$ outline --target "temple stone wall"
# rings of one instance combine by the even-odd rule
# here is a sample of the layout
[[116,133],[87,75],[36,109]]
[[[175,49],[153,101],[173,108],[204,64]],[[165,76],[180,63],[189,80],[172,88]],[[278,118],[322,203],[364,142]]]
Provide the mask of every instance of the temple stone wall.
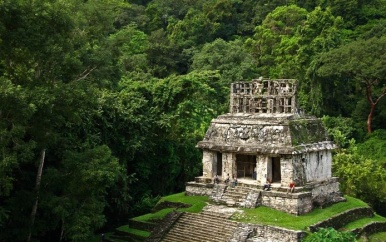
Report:
[[334,177],[322,182],[312,184],[308,185],[312,187],[312,198],[314,206],[318,206],[322,207],[332,203],[335,203],[344,200],[344,199],[341,192],[340,193],[338,178]]
[[255,190],[250,190],[250,191],[247,196],[245,200],[244,208],[254,208],[258,206],[260,206],[261,200],[261,191]]
[[[322,150],[314,152],[292,155],[292,161],[289,161],[289,159],[283,159],[282,166],[282,186],[288,186],[291,179],[295,182],[297,186],[301,186],[307,183],[312,182],[316,182],[328,180],[331,176],[332,163],[331,165],[332,155],[331,150]],[[291,173],[291,164],[292,166],[292,176]]]
[[275,80],[261,79],[256,79],[251,82],[237,82],[231,84],[230,111],[232,113],[291,113],[295,112],[296,106],[296,99],[297,81],[293,79],[279,79]]
[[307,213],[311,211],[313,207],[312,202],[312,195],[310,192],[302,193],[293,193],[285,194],[278,192],[268,192],[262,191],[262,205],[292,214],[299,215]]
[[186,184],[185,191],[185,195],[190,196],[209,196],[212,194],[214,185],[213,184],[206,183],[208,184],[203,183],[189,182],[187,183]]
[[[292,158],[293,173],[292,180],[295,182],[296,186],[303,186],[306,182],[306,174],[305,165],[303,161],[302,160],[302,155],[300,154],[296,155],[293,155]],[[286,186],[288,186],[289,182],[290,181],[287,181]]]
[[332,156],[331,151],[327,150],[322,151],[312,152],[303,155],[302,162],[304,166],[306,179],[306,182],[320,181],[325,180],[331,177],[331,172],[332,166],[331,162],[332,160]]
[[259,242],[266,241],[277,242],[281,241],[292,242],[297,242],[302,240],[306,236],[305,232],[293,230],[271,226],[266,225],[248,224],[241,224],[237,229],[232,238],[228,241],[233,242],[238,242],[242,241],[249,242]]
[[257,124],[253,124],[258,121],[250,121],[250,123],[240,124],[242,123],[232,123],[232,120],[222,120],[220,116],[217,120],[212,122],[205,136],[205,139],[220,144],[243,145],[255,145],[257,144],[274,146],[277,145],[286,146],[291,145],[291,138],[288,126],[278,125],[272,125],[265,123]]
[[214,169],[214,157],[216,157],[216,152],[211,151],[207,150],[204,150],[203,153],[203,157],[202,161],[203,165],[203,176],[209,178],[213,178],[214,174],[212,173],[217,169]]

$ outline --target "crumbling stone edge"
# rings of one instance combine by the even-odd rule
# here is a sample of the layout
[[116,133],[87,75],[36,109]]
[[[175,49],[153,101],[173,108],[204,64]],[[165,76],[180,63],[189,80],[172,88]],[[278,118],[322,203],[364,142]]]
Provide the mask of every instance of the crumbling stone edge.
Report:
[[183,214],[184,212],[173,211],[165,216],[163,220],[159,223],[159,225],[155,227],[151,234],[145,241],[146,242],[158,242],[162,241],[163,237],[166,235],[176,222]]
[[372,217],[374,216],[374,212],[371,208],[367,207],[364,207],[360,208],[354,208],[341,213],[331,217],[323,221],[317,223],[308,227],[311,232],[315,232],[320,228],[324,228],[331,227],[335,229],[338,229],[342,227],[346,224],[364,217]]
[[375,233],[382,232],[386,231],[386,222],[371,222],[363,227],[354,229],[354,230],[350,231],[355,234],[357,238],[358,238],[363,235],[369,236]]

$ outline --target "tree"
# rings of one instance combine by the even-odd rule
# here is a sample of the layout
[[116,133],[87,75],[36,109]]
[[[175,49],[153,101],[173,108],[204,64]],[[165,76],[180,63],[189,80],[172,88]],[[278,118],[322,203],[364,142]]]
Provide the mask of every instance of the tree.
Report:
[[56,220],[60,226],[59,241],[64,241],[68,240],[75,241],[85,241],[92,236],[94,231],[102,226],[106,220],[103,211],[106,205],[106,195],[110,187],[113,186],[119,175],[123,171],[117,159],[111,155],[111,150],[106,146],[100,146],[94,148],[86,149],[80,152],[69,151],[64,154],[63,161],[63,167],[56,169],[52,167],[47,170],[47,177],[44,182],[46,186],[56,191],[59,196],[54,194],[47,194],[43,206],[47,206],[44,210],[46,215],[51,217],[52,221]]
[[386,175],[382,163],[360,154],[355,144],[352,142],[348,149],[343,149],[334,156],[333,161],[333,174],[340,178],[341,186],[341,191],[346,194],[352,196],[357,197],[369,203],[380,213],[385,213],[384,209],[386,202]]
[[357,144],[358,149],[358,153],[362,154],[366,157],[376,161],[381,165],[385,166],[386,168],[386,150],[383,148],[386,147],[386,130],[375,130],[375,131],[368,135],[363,143]]
[[[157,142],[152,153],[148,152],[146,159],[149,162],[140,162],[136,165],[146,168],[146,178],[145,182],[155,194],[165,194],[172,191],[179,191],[184,188],[186,182],[192,179],[200,172],[201,166],[201,152],[195,148],[196,143],[203,137],[211,119],[215,116],[219,114],[219,106],[224,102],[225,98],[222,94],[222,87],[219,74],[212,71],[193,71],[186,75],[175,75],[161,80],[152,86],[152,92],[153,97],[152,102],[153,109],[160,113],[157,120],[158,128],[156,135]],[[164,183],[155,182],[162,176],[164,180]],[[145,158],[137,157],[141,160]]]
[[221,39],[216,39],[215,41],[205,44],[202,49],[193,56],[192,61],[191,70],[197,70],[206,71],[204,70],[219,71],[224,87],[225,88],[221,95],[228,96],[230,83],[237,81],[255,78],[257,74],[255,69],[254,61],[251,55],[245,49],[241,40],[236,40],[227,42]]
[[351,28],[361,21],[361,19],[359,16],[361,6],[364,2],[363,1],[353,0],[321,0],[320,2],[319,0],[319,5],[323,8],[327,8],[327,7],[331,9],[333,15],[342,17],[344,20],[344,24],[349,28]]
[[120,77],[127,72],[147,72],[148,61],[147,60],[146,50],[148,50],[149,46],[149,41],[147,35],[141,31],[138,30],[136,25],[132,24],[121,29],[115,33],[109,36],[109,49],[112,53],[115,62],[113,66],[119,67],[117,71]]
[[[14,175],[14,170],[20,167],[20,164],[27,162],[33,157],[33,153],[36,146],[36,141],[23,139],[27,132],[28,122],[35,111],[36,107],[29,103],[28,92],[26,89],[14,84],[9,80],[3,76],[0,79],[0,145],[1,149],[0,164],[0,200],[3,200],[11,195],[14,189],[14,183],[17,178]],[[0,226],[3,225],[9,216],[10,210],[6,208],[3,203],[0,203]]]
[[[107,34],[114,30],[114,19],[120,5],[113,1],[104,4],[99,1],[44,1],[7,1],[0,1],[0,71],[1,75],[0,110],[0,125],[2,152],[0,167],[6,168],[0,171],[2,181],[0,199],[0,222],[6,225],[5,229],[6,233],[0,233],[0,240],[22,240],[49,237],[57,228],[55,223],[45,226],[41,226],[44,221],[44,214],[49,214],[51,207],[47,206],[47,197],[54,195],[61,186],[46,190],[45,176],[49,169],[62,169],[69,160],[63,159],[63,153],[78,151],[80,160],[86,162],[87,157],[79,155],[100,146],[100,134],[83,135],[95,129],[90,127],[99,107],[97,102],[101,94],[98,89],[107,73],[102,71],[110,59],[102,54]],[[106,205],[100,193],[90,206],[99,206],[95,213],[86,214],[83,219],[94,217],[104,217],[103,209]],[[103,223],[99,222],[85,228],[89,234]],[[68,185],[64,179],[60,186]],[[75,239],[78,232],[74,231],[72,235]],[[68,145],[72,142],[80,146]],[[51,216],[48,220],[56,221]],[[67,132],[74,129],[78,132]],[[85,149],[84,144],[89,145]]]
[[234,1],[228,0],[218,0],[212,5],[206,5],[204,9],[207,17],[212,24],[213,22],[213,34],[214,38],[220,38],[228,40],[237,33],[238,26],[240,21],[237,19],[236,10],[234,5]]
[[165,30],[170,22],[170,21],[175,20],[182,20],[190,9],[200,9],[204,1],[200,0],[153,0],[147,5],[146,9],[146,13],[150,21],[148,27],[148,32],[155,31],[161,29],[161,28]]
[[216,30],[216,23],[212,23],[206,14],[202,10],[198,9],[190,9],[185,16],[183,20],[174,21],[168,25],[169,38],[178,46],[182,46],[185,48],[189,48],[193,46],[201,45],[214,39],[214,34]]
[[372,133],[372,122],[377,105],[386,94],[386,50],[386,37],[381,38],[373,38],[366,40],[357,40],[321,55],[316,62],[316,75],[323,77],[328,77],[334,79],[346,80],[346,85],[355,87],[357,91],[364,94],[370,106],[367,121],[367,132]]
[[256,27],[255,31],[254,40],[249,39],[247,43],[251,48],[257,60],[258,68],[259,72],[264,76],[274,78],[285,78],[294,77],[293,73],[299,73],[299,71],[294,64],[296,58],[295,56],[299,47],[299,38],[295,36],[296,30],[306,21],[307,11],[294,5],[277,7],[275,10],[268,14],[261,25]]
[[344,149],[349,147],[350,143],[354,137],[355,133],[354,122],[352,118],[338,117],[333,117],[325,115],[322,118],[323,123],[327,129],[328,134],[332,136],[333,141],[337,144],[339,148]]

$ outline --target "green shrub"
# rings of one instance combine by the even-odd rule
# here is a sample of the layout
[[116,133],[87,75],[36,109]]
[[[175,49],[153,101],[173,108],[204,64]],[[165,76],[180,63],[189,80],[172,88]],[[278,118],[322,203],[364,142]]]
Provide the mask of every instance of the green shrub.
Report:
[[353,233],[349,232],[344,232],[338,231],[333,228],[320,228],[318,231],[306,237],[303,241],[304,242],[352,242],[357,241]]

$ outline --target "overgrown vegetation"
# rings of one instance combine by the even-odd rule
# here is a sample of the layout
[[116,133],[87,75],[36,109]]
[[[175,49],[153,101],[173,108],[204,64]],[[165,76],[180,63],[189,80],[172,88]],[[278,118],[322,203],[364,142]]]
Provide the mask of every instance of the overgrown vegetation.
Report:
[[[326,219],[334,215],[353,208],[364,207],[368,207],[368,205],[362,201],[348,196],[346,196],[347,202],[338,203],[323,209],[319,208],[315,208],[312,212],[299,216],[289,214],[270,208],[261,206],[254,209],[244,209],[242,214],[235,214],[232,218],[236,220],[248,223],[254,223],[272,225],[278,226],[291,229],[302,230],[306,230],[309,226],[318,222]],[[386,219],[382,220],[386,222]]]
[[306,237],[307,238],[302,241],[307,242],[318,242],[325,241],[344,242],[353,242],[357,241],[353,233],[347,232],[338,231],[332,228],[320,228],[318,231]]
[[[178,208],[177,211],[186,212],[196,213],[201,212],[203,208],[207,205],[208,200],[208,196],[185,196],[184,192],[180,193],[174,194],[168,196],[162,197],[159,201],[158,203],[161,203],[165,201],[168,201],[176,203],[182,203],[190,205],[186,208]],[[146,214],[136,217],[133,218],[133,220],[142,221],[146,221],[159,220],[166,216],[169,213],[174,210],[176,209],[172,207],[171,208],[167,208],[151,213]]]
[[[345,211],[355,208],[368,207],[366,203],[358,199],[348,196],[344,196],[348,201],[338,203],[323,209],[317,208],[310,213],[298,216],[293,215],[270,208],[262,206],[254,209],[244,209],[240,212],[236,212],[231,218],[231,219],[242,222],[276,226],[290,229],[307,231],[309,234],[304,241],[356,241],[352,233],[348,232],[352,229],[357,228],[372,222],[386,222],[386,218],[376,215],[370,218],[363,218],[350,223],[349,223],[338,231],[332,228],[321,229],[315,233],[309,233],[307,228],[310,226]],[[161,219],[174,210],[189,212],[200,212],[205,204],[208,202],[208,197],[204,196],[185,196],[184,193],[179,193],[161,198],[159,203],[166,201],[176,203],[185,203],[192,206],[188,208],[166,208],[156,212],[147,214],[132,219],[144,222],[151,222]],[[129,227],[125,226],[123,228],[127,229]],[[379,236],[378,234],[373,236]]]

